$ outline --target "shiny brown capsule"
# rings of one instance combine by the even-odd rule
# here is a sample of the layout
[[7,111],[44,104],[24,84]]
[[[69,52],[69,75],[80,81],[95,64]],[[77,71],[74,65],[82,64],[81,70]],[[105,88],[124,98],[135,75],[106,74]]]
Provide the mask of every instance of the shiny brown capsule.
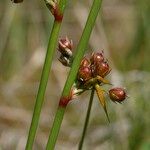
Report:
[[115,88],[113,88],[109,90],[109,96],[112,101],[121,103],[121,102],[125,100],[127,96],[125,90],[123,88],[117,87]]
[[10,0],[15,3],[19,3],[23,2],[23,0]]
[[94,53],[93,51],[91,58],[90,57],[91,64],[99,63],[104,61],[104,57],[102,52],[100,52]]
[[81,67],[79,70],[78,75],[78,79],[83,82],[87,81],[92,78],[92,73],[90,67],[86,66],[85,67]]
[[81,62],[80,64],[80,68],[83,67],[88,67],[90,65],[90,61],[85,57],[84,57]]
[[104,77],[109,74],[110,70],[110,68],[107,62],[101,62],[94,65],[93,73],[94,71],[94,76],[99,76]]

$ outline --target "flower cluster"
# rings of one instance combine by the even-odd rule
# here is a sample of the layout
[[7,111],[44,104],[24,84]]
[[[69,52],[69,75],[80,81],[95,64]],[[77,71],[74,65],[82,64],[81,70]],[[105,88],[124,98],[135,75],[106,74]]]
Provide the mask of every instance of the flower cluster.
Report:
[[[108,92],[106,91],[102,88],[103,84],[107,84],[111,85],[111,83],[107,80],[105,78],[110,72],[111,70],[107,60],[104,56],[104,52],[102,51],[100,52],[94,52],[88,57],[84,57],[81,62],[80,65],[79,70],[77,75],[77,79],[73,88],[75,90],[71,93],[73,94],[72,97],[75,95],[79,95],[82,93],[87,90],[95,89],[96,93],[97,93],[99,100],[105,112],[108,119],[109,121],[109,119],[106,107],[105,95],[103,94],[107,93],[108,94],[110,99],[114,102],[116,102],[120,103],[125,100],[127,96],[125,90],[122,88],[118,87],[110,89]],[[65,39],[60,39],[58,49],[61,54],[59,60],[64,66],[71,66],[73,60],[73,56],[72,52],[73,44],[72,40],[70,40],[66,37]]]

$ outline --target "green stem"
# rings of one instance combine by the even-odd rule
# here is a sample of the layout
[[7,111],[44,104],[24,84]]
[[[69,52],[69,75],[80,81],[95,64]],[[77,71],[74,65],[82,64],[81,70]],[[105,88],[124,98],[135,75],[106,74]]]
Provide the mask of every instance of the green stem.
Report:
[[[43,68],[41,78],[39,87],[38,91],[34,108],[34,110],[30,127],[27,141],[25,150],[32,150],[33,144],[35,138],[36,132],[38,125],[39,120],[42,106],[44,101],[44,97],[47,84],[50,70],[54,53],[56,48],[58,38],[59,30],[60,32],[61,21],[59,21],[55,20],[53,26],[49,40],[48,47],[47,46],[47,51]],[[66,0],[61,0],[59,4],[60,12],[63,14],[66,4]]]
[[57,112],[55,116],[55,117],[52,129],[51,130],[51,136],[49,138],[46,148],[46,150],[54,150],[55,144],[59,133],[58,129],[59,131],[63,118],[66,108],[67,107],[58,107]]
[[70,71],[65,85],[63,91],[62,96],[66,96],[69,95],[70,90],[76,78],[77,73],[80,65],[80,63],[83,57],[86,50],[92,30],[95,24],[96,19],[99,11],[101,7],[102,0],[94,0],[91,8],[90,13],[89,15],[84,29],[80,40],[78,45],[75,57]]
[[87,128],[89,121],[91,109],[94,97],[94,93],[95,89],[92,89],[90,98],[87,112],[85,121],[83,130],[81,139],[79,145],[78,150],[82,150],[84,140],[87,129]]
[[[88,17],[86,24],[84,29],[80,40],[78,45],[76,54],[71,68],[66,82],[62,93],[62,97],[68,97],[69,94],[70,96],[70,91],[73,84],[76,78],[77,73],[80,65],[81,59],[83,58],[86,48],[87,45],[93,28],[94,27],[97,16],[100,9],[102,0],[94,0]],[[46,149],[49,150],[53,150],[55,146],[58,135],[62,121],[66,107],[67,105],[65,106],[58,106],[58,107],[55,118],[53,124],[51,132],[49,136],[49,137]],[[60,118],[56,119],[57,115],[58,116],[58,112]],[[59,125],[57,125],[58,123],[57,119],[58,121],[59,119]],[[60,107],[64,107],[61,109],[60,111]],[[61,99],[60,100],[61,102]]]

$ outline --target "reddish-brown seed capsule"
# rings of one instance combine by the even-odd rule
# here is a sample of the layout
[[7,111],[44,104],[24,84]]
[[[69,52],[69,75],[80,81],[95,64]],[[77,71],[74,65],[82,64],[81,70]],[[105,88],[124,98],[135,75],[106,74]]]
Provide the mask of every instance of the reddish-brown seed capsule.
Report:
[[95,64],[96,62],[96,64],[104,61],[104,57],[102,52],[98,52],[96,53],[92,53],[92,55],[90,59],[91,63],[91,64]]
[[107,62],[101,62],[94,65],[94,76],[100,75],[98,76],[104,77],[109,74],[110,70],[110,68]]
[[109,90],[109,96],[112,101],[122,103],[120,102],[124,101],[127,96],[126,97],[126,93],[124,89],[123,88],[115,87],[117,88],[113,88]]
[[80,64],[80,68],[83,67],[88,67],[90,65],[90,61],[85,57],[84,57],[81,62]]
[[79,80],[84,82],[89,80],[90,78],[91,80],[92,75],[90,67],[86,66],[85,67],[81,67],[79,70],[78,74],[78,78]]

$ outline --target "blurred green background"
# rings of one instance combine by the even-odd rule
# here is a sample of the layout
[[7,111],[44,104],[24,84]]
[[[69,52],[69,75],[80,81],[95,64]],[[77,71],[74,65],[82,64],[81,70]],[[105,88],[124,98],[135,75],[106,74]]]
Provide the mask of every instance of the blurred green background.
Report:
[[[121,105],[113,103],[107,98],[108,109],[111,123],[109,124],[95,94],[95,98],[83,150],[150,150],[150,16],[150,0],[104,0],[101,13],[98,18],[87,48],[87,52],[103,50],[109,61],[112,71],[108,78],[110,79],[114,86],[122,86],[126,88],[129,98]],[[23,150],[25,145],[30,124],[37,91],[49,36],[53,22],[53,18],[44,3],[44,0],[36,0],[28,1],[26,0],[21,4],[14,5],[10,0],[1,0],[0,3],[0,149],[5,150]],[[48,84],[38,130],[34,147],[35,150],[44,150],[57,107],[60,95],[68,73],[69,69],[62,66],[58,61],[59,52],[56,51]],[[90,94],[87,92],[74,100],[68,105],[57,143],[56,150],[76,150],[80,139]],[[73,40],[75,49],[80,38],[92,1],[92,0],[73,0],[68,2],[61,30],[60,37],[65,37],[66,35]]]

